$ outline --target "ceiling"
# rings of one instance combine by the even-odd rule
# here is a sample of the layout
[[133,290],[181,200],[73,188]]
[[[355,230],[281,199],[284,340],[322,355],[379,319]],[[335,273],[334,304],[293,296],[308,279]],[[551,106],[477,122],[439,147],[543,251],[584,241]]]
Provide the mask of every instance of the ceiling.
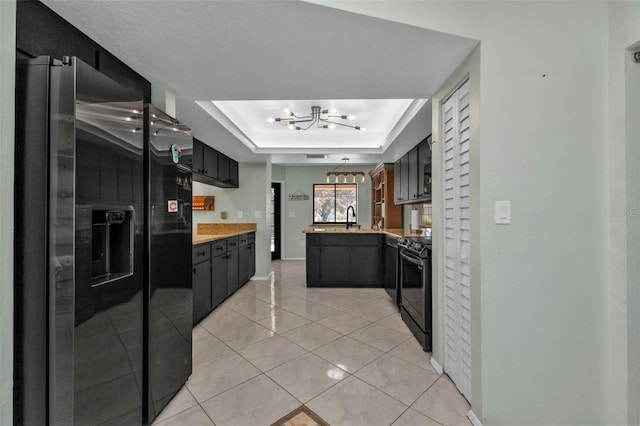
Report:
[[[331,154],[327,158],[312,160],[317,163],[338,163],[346,154],[353,164],[395,160],[426,135],[420,133],[430,129],[430,102],[426,102],[478,42],[470,39],[342,11],[301,1],[173,0],[154,1],[140,0],[42,0],[45,4],[150,81],[166,83],[175,88],[177,117],[192,128],[195,136],[239,161],[270,161],[276,164],[305,164],[309,162],[304,154],[313,152]],[[277,117],[286,106],[303,115],[316,103],[337,108],[340,114],[356,114],[353,124],[367,126],[366,133],[346,128],[302,132],[289,130],[265,121],[268,116]]]

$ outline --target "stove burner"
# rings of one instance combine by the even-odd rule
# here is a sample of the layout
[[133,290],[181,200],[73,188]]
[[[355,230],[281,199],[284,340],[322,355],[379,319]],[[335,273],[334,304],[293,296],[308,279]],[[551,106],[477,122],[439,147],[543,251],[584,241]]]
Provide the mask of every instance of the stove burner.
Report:
[[401,249],[424,258],[429,257],[429,252],[431,249],[431,239],[422,237],[402,237],[398,239],[398,245]]

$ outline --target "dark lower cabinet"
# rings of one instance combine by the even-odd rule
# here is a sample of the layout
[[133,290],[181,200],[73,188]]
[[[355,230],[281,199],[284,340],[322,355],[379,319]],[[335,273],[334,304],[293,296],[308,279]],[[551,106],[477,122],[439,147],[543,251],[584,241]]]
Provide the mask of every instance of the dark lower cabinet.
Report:
[[192,270],[193,272],[192,280],[193,290],[193,321],[194,323],[198,322],[210,312],[212,308],[212,289],[211,282],[212,278],[211,265],[211,259],[194,266]]
[[346,246],[336,246],[329,245],[325,246],[321,246],[320,260],[321,270],[321,280],[325,282],[345,283],[349,281],[350,277],[350,247]]
[[211,268],[212,280],[211,284],[212,290],[212,309],[216,307],[226,299],[227,295],[227,257],[225,253],[224,255],[220,255],[212,259],[211,264]]
[[384,283],[384,234],[365,234],[338,233],[330,235],[308,233],[307,238],[306,260],[307,266],[307,287],[382,287]]
[[[229,296],[248,281],[255,273],[255,232],[236,237],[232,237],[194,246],[192,254],[193,270],[193,305],[194,315],[193,320],[195,324],[205,317]],[[243,241],[243,246],[239,248],[239,241]]]
[[253,244],[249,245],[239,248],[239,279],[238,277],[240,283],[246,283],[250,278],[253,274],[252,268],[252,264],[256,264],[255,263],[253,256],[255,256],[255,252]]
[[226,285],[227,296],[233,294],[239,287],[239,254],[237,249],[231,251],[227,253],[227,287]]

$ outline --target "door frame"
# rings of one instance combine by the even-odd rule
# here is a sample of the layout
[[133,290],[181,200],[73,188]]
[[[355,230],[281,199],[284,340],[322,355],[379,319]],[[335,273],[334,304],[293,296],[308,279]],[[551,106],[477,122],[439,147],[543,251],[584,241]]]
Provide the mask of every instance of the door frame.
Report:
[[[284,211],[285,205],[284,205],[285,181],[281,180],[271,180],[271,189],[273,186],[273,184],[280,184],[280,192],[279,196],[280,200],[279,207],[279,221],[278,218],[278,214],[274,214],[274,220],[278,220],[278,223],[274,223],[274,227],[276,232],[276,240],[278,240],[278,230],[279,232],[279,246],[276,242],[276,247],[279,248],[279,251],[277,259],[283,259],[285,250],[284,251],[285,243],[284,244],[285,238],[284,216]],[[274,253],[278,253],[277,252],[271,252],[271,259],[274,260]]]

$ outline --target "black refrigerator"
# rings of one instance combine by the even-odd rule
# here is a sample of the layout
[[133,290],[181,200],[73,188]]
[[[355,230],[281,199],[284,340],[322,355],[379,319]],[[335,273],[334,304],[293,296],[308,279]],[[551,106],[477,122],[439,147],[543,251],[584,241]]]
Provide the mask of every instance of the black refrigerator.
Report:
[[147,103],[144,110],[146,139],[145,166],[147,204],[146,217],[148,241],[145,259],[147,263],[146,268],[144,342],[145,366],[143,380],[146,396],[143,402],[143,422],[150,425],[157,415],[180,389],[191,373],[192,363],[191,351],[193,314],[191,261],[192,245],[192,217],[191,200],[193,139],[190,134],[190,129],[152,105]]
[[[147,175],[150,155],[145,141],[145,109],[141,92],[118,84],[73,56],[57,60],[50,57],[19,60],[16,71],[16,130],[14,310],[14,424],[85,425],[140,425],[145,419],[145,402],[154,387],[149,372],[162,355],[152,354],[154,335],[161,333],[162,326],[147,327],[153,310],[154,291],[149,288],[154,276],[153,241],[146,218],[152,216],[149,195],[153,186]],[[165,328],[173,330],[180,322],[185,303],[166,314]],[[190,336],[181,327],[183,360],[190,372],[191,355]],[[174,281],[187,288],[176,291],[190,300],[190,260],[185,276]],[[173,348],[165,347],[159,350],[173,354]],[[170,377],[175,371],[164,372]]]

